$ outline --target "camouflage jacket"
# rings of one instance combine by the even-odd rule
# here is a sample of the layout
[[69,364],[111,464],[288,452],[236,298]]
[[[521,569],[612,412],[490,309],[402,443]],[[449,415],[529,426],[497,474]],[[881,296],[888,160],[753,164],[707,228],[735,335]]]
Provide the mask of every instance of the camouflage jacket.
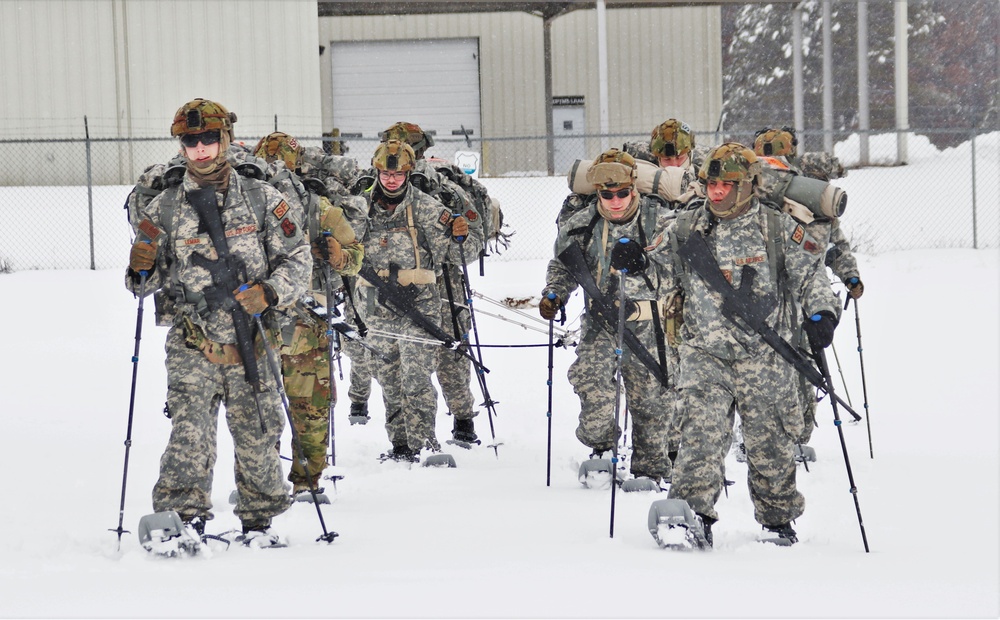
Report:
[[[778,302],[766,322],[790,343],[802,317],[797,317],[793,304],[799,304],[809,315],[824,310],[839,318],[840,308],[833,294],[822,263],[816,258],[824,249],[807,235],[803,227],[786,214],[774,211],[772,220],[780,223],[780,231],[767,231],[767,209],[754,199],[754,205],[744,214],[731,220],[718,220],[704,207],[687,212],[678,218],[667,232],[668,243],[663,244],[663,252],[670,255],[660,260],[664,266],[664,299],[680,293],[683,297],[683,324],[680,330],[681,343],[722,359],[733,360],[756,356],[768,347],[758,335],[743,331],[721,313],[722,298],[675,253],[694,231],[709,231],[706,240],[720,268],[734,288],[740,287],[743,265],[751,266],[757,273],[752,290],[759,300],[771,295]],[[782,248],[775,248],[776,256],[770,256],[768,239],[773,233]],[[778,273],[772,273],[772,264]]]
[[[422,312],[429,316],[440,316],[441,297],[435,281],[442,273],[442,265],[446,262],[461,266],[462,251],[467,263],[477,258],[482,248],[482,235],[475,233],[475,227],[470,225],[470,234],[462,245],[454,241],[451,234],[453,213],[438,201],[410,185],[407,189],[403,199],[392,211],[385,209],[375,197],[375,185],[366,192],[369,205],[369,226],[362,239],[366,259],[378,273],[387,278],[392,269],[400,269],[400,278],[418,278],[414,285],[419,290],[416,301]],[[358,286],[359,296],[372,291],[370,287]]]
[[[221,214],[231,254],[242,262],[248,282],[260,281],[269,285],[276,295],[278,307],[290,306],[305,292],[312,268],[312,258],[302,230],[300,215],[292,210],[279,192],[264,182],[247,179],[232,170],[226,195],[216,194],[217,200],[222,201]],[[166,234],[159,242],[156,263],[146,285],[147,294],[162,288],[176,305],[178,320],[187,316],[210,340],[221,343],[234,343],[236,339],[231,317],[222,309],[208,309],[203,293],[213,285],[208,271],[193,264],[192,255],[196,253],[215,260],[218,255],[207,233],[202,231],[198,215],[186,198],[185,192],[199,189],[186,173],[182,184],[161,193],[136,213],[139,221],[147,219]],[[262,231],[249,194],[256,191],[262,194],[265,206]],[[139,278],[130,270],[126,271],[126,287],[135,294],[139,292]],[[163,210],[164,204],[174,204],[176,209]]]
[[[627,299],[634,301],[646,300],[655,301],[659,296],[661,261],[666,260],[669,255],[661,251],[665,240],[664,233],[676,213],[664,207],[662,202],[649,198],[642,198],[635,216],[628,222],[616,223],[601,217],[597,210],[597,195],[584,202],[583,208],[564,212],[560,218],[554,251],[555,257],[548,264],[542,297],[554,293],[564,303],[579,284],[558,257],[571,244],[579,245],[585,256],[591,273],[601,290],[617,299],[620,274],[610,268],[611,250],[620,238],[626,237],[641,242],[651,263],[642,273],[628,274],[625,278],[625,291]],[[597,327],[585,316],[584,320],[585,332]]]

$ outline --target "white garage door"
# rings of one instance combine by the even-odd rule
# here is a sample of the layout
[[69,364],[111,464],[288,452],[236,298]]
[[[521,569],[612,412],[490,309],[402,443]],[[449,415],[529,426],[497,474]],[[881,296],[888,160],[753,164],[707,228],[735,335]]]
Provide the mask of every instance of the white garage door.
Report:
[[441,145],[430,148],[427,154],[448,158],[460,143],[443,144],[443,138],[460,138],[463,128],[478,138],[481,130],[478,39],[436,39],[438,40],[341,42],[331,42],[332,60],[333,119],[350,149],[350,155],[362,161],[371,155],[378,141],[378,133],[397,121],[415,122]]

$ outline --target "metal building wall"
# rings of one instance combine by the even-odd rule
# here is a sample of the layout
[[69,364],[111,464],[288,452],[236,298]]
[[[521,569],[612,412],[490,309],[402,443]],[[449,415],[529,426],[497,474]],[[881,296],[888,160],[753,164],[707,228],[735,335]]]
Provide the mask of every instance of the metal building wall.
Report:
[[[655,125],[674,115],[698,129],[714,128],[721,110],[721,31],[719,7],[608,10],[610,132],[648,134]],[[480,38],[483,137],[545,136],[543,42],[541,18],[521,12],[499,13],[319,18],[319,39],[322,46],[334,41],[469,37]],[[552,28],[553,48],[553,96],[585,94],[587,133],[599,133],[596,11],[580,10],[554,19]],[[484,172],[494,176],[516,171],[546,170],[545,142],[541,140],[530,142],[491,142],[483,151]],[[324,57],[321,69],[324,130],[331,129],[332,117],[329,57]],[[592,140],[587,150],[600,148]],[[368,154],[350,153],[361,160]]]
[[[27,0],[0,0],[0,76],[0,139],[83,138],[86,115],[91,138],[140,138],[169,136],[169,121],[179,105],[198,96],[217,100],[237,114],[236,139],[254,140],[273,129],[276,114],[281,129],[295,135],[320,136],[319,56],[315,38],[317,9],[316,0]],[[176,142],[129,144],[98,141],[91,150],[95,184],[131,184],[146,165],[168,158],[176,149]],[[28,143],[25,154],[38,164],[14,174],[0,171],[0,184],[73,184],[85,182],[84,156],[64,143]]]

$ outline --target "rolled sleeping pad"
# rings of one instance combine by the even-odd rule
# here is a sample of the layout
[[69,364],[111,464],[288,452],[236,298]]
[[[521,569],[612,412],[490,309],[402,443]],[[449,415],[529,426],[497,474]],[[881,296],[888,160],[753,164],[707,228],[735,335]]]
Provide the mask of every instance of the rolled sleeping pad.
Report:
[[[636,160],[637,170],[636,187],[641,195],[656,194],[668,201],[672,202],[685,199],[687,195],[680,193],[685,169],[677,167],[662,168],[643,160]],[[585,179],[592,164],[592,161],[576,160],[567,175],[568,186],[571,192],[584,195],[591,195],[597,192],[595,187]]]
[[795,175],[791,180],[784,193],[784,198],[789,199],[806,207],[816,216],[832,219],[840,217],[846,209],[847,195],[844,190],[827,182],[799,175]]

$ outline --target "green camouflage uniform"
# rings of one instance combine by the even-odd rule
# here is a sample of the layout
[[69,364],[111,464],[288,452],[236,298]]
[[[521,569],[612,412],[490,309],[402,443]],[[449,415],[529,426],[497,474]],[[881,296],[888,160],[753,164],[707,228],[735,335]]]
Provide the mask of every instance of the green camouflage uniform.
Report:
[[[298,489],[311,485],[315,487],[325,467],[329,434],[332,381],[329,341],[326,321],[299,304],[296,309],[297,318],[292,339],[282,350],[282,370],[285,390],[289,400],[292,417],[311,476],[309,481],[292,445],[293,463],[287,479]],[[346,257],[344,264],[337,271],[327,264],[331,278],[329,289],[334,292],[342,286],[340,276],[355,275],[360,268],[364,255],[364,249],[358,241],[341,208],[333,206],[326,198],[310,193],[307,200],[306,217],[308,239],[312,242],[322,238],[324,232],[330,233],[341,245]],[[312,273],[311,292],[312,299],[324,299],[327,291],[323,259],[315,259]]]
[[[628,274],[625,279],[626,298],[646,307],[647,313],[641,320],[626,320],[626,325],[653,357],[657,357],[657,339],[653,322],[661,319],[657,306],[659,278],[655,260],[663,260],[666,255],[654,252],[664,243],[664,230],[675,215],[658,201],[642,197],[635,216],[628,222],[618,224],[599,216],[591,229],[597,209],[598,197],[594,195],[567,200],[559,219],[559,229],[555,250],[556,257],[572,243],[578,244],[583,251],[592,275],[603,291],[618,299],[619,273],[610,273],[611,248],[623,236],[643,243],[651,260],[644,273]],[[621,432],[615,425],[615,375],[617,335],[609,333],[585,313],[576,358],[568,372],[568,378],[580,400],[581,407],[576,435],[582,443],[597,452],[611,451]],[[623,351],[622,372],[627,408],[633,419],[632,430],[633,450],[630,466],[633,475],[669,478],[671,469],[667,453],[667,435],[670,415],[666,390],[653,375],[626,347]],[[557,257],[549,262],[542,297],[554,292],[563,303],[578,285],[561,261]],[[624,409],[619,422],[624,420]]]
[[[197,253],[212,259],[218,256],[207,233],[199,233],[199,218],[182,193],[198,188],[186,173],[182,185],[164,192],[136,211],[133,225],[146,218],[167,234],[160,242],[156,263],[146,283],[146,294],[161,289],[173,303],[172,323],[166,340],[167,400],[173,428],[160,464],[160,475],[152,494],[154,511],[176,510],[182,517],[212,518],[211,493],[218,408],[224,404],[235,451],[235,476],[239,499],[234,512],[243,522],[264,521],[286,510],[290,501],[283,484],[281,466],[275,446],[283,431],[284,415],[271,374],[258,346],[258,371],[266,391],[259,394],[262,421],[238,356],[233,354],[236,338],[231,316],[221,309],[208,310],[202,294],[213,284],[207,271],[192,264],[192,255]],[[305,290],[312,264],[309,248],[303,237],[300,217],[274,188],[231,171],[226,196],[217,193],[231,254],[243,261],[248,281],[263,281],[276,293],[278,307],[291,305]],[[258,215],[252,207],[250,192],[257,192],[264,202],[263,231],[259,233]],[[138,275],[127,271],[126,287],[135,294],[140,290]],[[173,204],[172,215],[164,221],[164,204]]]
[[[708,230],[710,214],[707,208],[699,208],[679,218],[667,232],[672,260],[665,260],[664,293],[684,292],[683,323],[680,330],[680,376],[681,402],[678,409],[681,433],[680,450],[674,468],[669,498],[685,499],[696,513],[718,520],[714,506],[723,488],[725,454],[728,450],[734,403],[740,414],[747,451],[748,481],[757,521],[764,525],[786,524],[804,511],[804,499],[796,488],[793,442],[802,432],[803,420],[796,406],[794,369],[777,355],[758,335],[745,333],[721,314],[721,298],[673,252],[681,245],[678,234],[682,219],[693,217],[692,231]],[[781,293],[769,262],[779,260],[768,255],[766,208],[754,201],[747,212],[730,220],[717,220],[706,240],[722,271],[735,288],[740,285],[742,266],[751,265],[757,272],[753,292],[761,298],[771,294],[779,301],[768,322],[784,339],[790,340],[797,326],[790,321],[789,303],[798,303],[811,314],[825,310],[839,317],[839,307],[816,255],[823,250],[790,217],[778,213],[784,262],[776,266],[793,302]]]
[[[409,184],[401,201],[391,212],[384,207],[378,198],[379,188],[377,184],[368,189],[370,227],[364,239],[367,259],[375,270],[387,278],[391,264],[395,266],[416,278],[414,305],[423,316],[441,326],[441,295],[436,282],[444,262],[460,264],[459,244],[454,242],[451,235],[452,211]],[[393,446],[406,445],[415,453],[423,448],[440,449],[434,426],[437,406],[437,393],[430,378],[437,368],[438,346],[403,340],[375,333],[370,337],[373,346],[392,361],[374,364],[377,378],[382,389],[386,413],[386,429]],[[389,333],[427,339],[429,334],[405,316],[399,316],[378,302],[376,289],[359,279],[356,291],[360,307],[370,329]],[[464,245],[465,257],[476,258],[483,245],[470,225],[470,234]],[[409,213],[412,217],[412,229],[408,223]],[[411,234],[417,238],[416,249]]]

